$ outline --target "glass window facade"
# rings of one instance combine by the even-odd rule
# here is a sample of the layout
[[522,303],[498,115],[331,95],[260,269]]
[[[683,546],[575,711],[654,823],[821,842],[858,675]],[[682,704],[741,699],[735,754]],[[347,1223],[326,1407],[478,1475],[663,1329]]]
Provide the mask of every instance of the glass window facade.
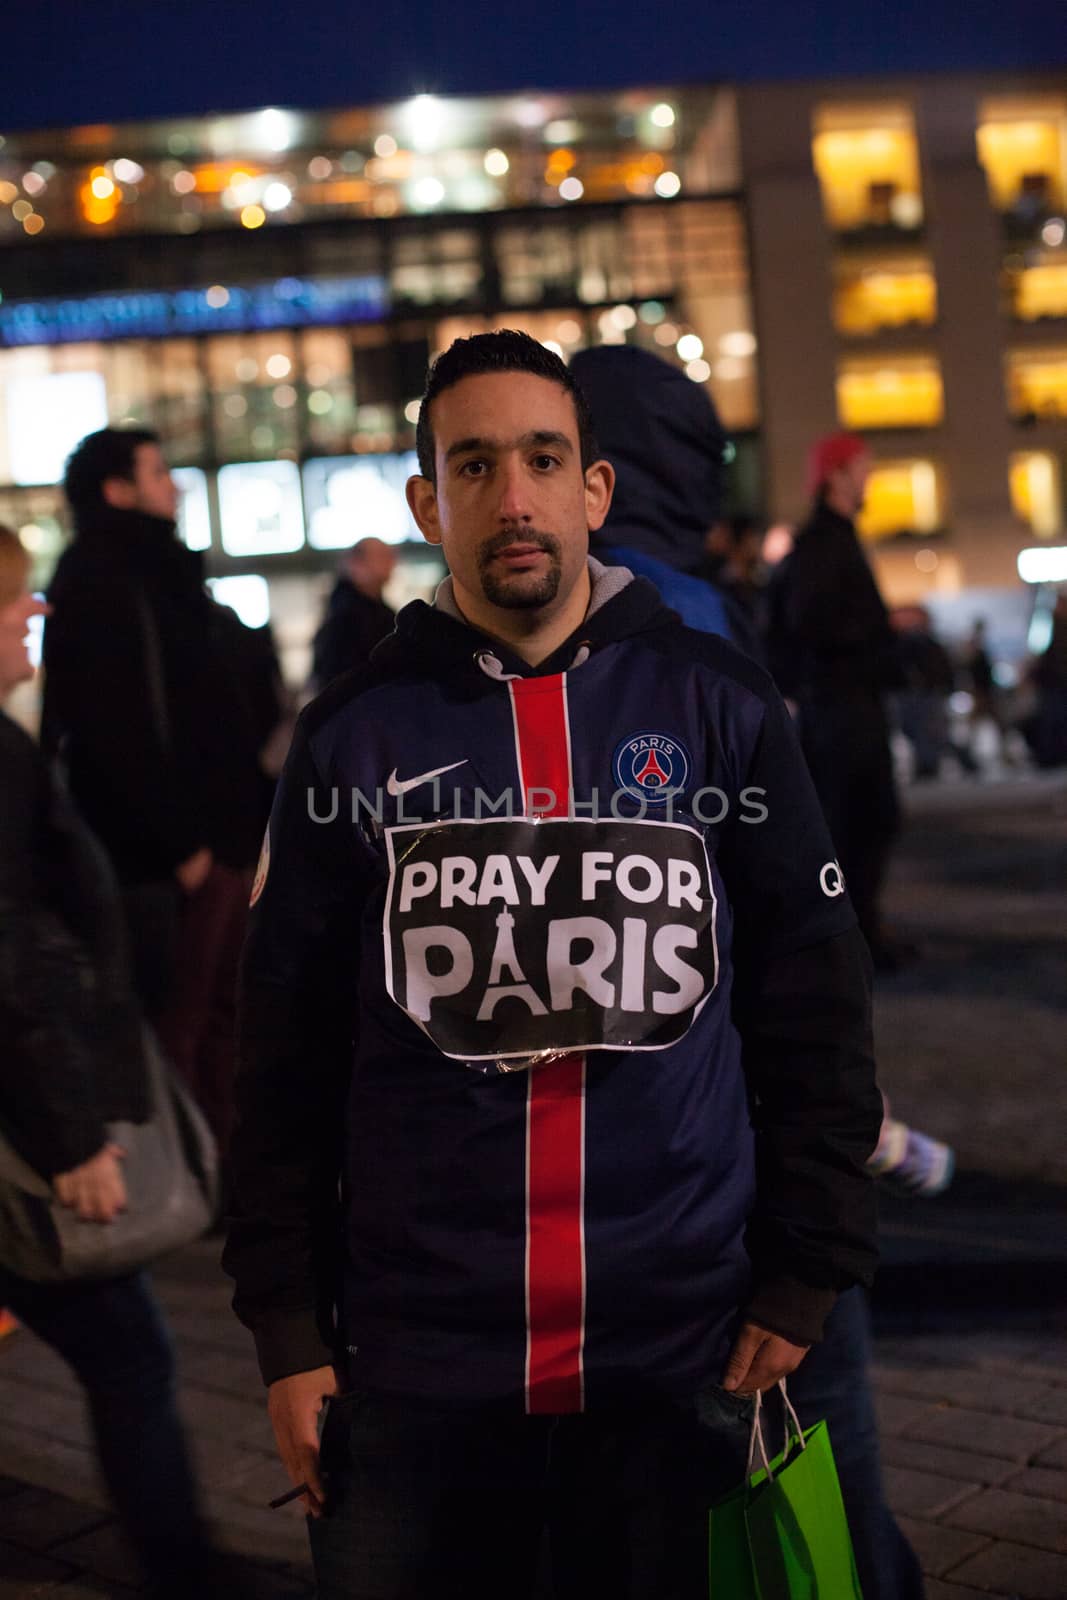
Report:
[[[655,198],[738,188],[739,178],[733,96],[727,88],[695,87],[671,91],[668,100],[653,90],[566,96],[542,94],[473,99],[422,96],[376,108],[328,113],[301,113],[271,108],[243,115],[9,136],[0,153],[0,236],[32,241],[59,236],[270,230],[333,217],[386,218]],[[454,258],[444,272],[454,288],[462,284],[463,266]],[[421,273],[409,269],[401,284],[420,294]]]

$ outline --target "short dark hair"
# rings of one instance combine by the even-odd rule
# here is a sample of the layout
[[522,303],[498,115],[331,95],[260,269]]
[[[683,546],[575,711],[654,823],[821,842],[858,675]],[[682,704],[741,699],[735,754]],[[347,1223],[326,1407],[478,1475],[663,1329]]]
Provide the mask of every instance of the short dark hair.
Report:
[[440,394],[467,377],[509,371],[526,372],[557,384],[571,396],[575,409],[579,438],[581,466],[584,472],[599,456],[588,404],[579,386],[560,357],[526,332],[515,330],[502,330],[456,339],[430,366],[420,406],[416,434],[420,474],[435,483],[435,445],[430,416],[430,404]]
[[103,504],[102,485],[110,478],[120,478],[133,481],[136,450],[144,444],[160,444],[159,434],[144,428],[106,428],[86,436],[75,448],[65,464],[64,488],[69,503],[76,516],[92,512]]

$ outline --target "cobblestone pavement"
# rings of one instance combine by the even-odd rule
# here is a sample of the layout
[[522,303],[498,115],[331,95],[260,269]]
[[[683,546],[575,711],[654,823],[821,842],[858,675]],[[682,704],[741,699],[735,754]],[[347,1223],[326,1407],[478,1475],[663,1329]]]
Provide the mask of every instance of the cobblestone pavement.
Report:
[[[1067,1234],[1065,1230],[1067,1073],[1064,932],[1067,928],[1066,785],[1031,781],[1005,785],[944,788],[918,795],[889,896],[898,924],[923,944],[923,963],[878,988],[877,1021],[883,1076],[898,1115],[955,1144],[962,1172],[952,1190],[938,1201],[884,1203],[885,1263],[875,1295],[878,1397],[888,1495],[928,1574],[928,1600],[1067,1600]],[[0,1342],[0,1540],[0,1599],[118,1600],[136,1591],[137,1575],[117,1533],[93,1467],[76,1387],[57,1358],[22,1331]],[[264,1600],[312,1593],[303,1523],[295,1508],[270,1513],[265,1502],[283,1487],[249,1341],[230,1314],[215,1241],[205,1241],[166,1262],[156,1277],[180,1351],[182,1403],[207,1501],[223,1545],[237,1553]]]

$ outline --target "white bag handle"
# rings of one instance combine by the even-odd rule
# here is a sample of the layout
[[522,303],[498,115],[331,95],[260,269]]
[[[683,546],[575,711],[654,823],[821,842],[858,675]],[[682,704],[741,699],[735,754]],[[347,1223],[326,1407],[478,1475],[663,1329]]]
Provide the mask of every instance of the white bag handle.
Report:
[[[752,1475],[757,1451],[768,1481],[773,1481],[774,1475],[768,1457],[762,1429],[762,1393],[758,1390],[755,1395],[746,1469],[746,1479]],[[796,1412],[788,1396],[785,1377],[778,1383],[786,1415],[786,1427],[784,1451],[788,1451],[791,1437],[789,1423],[791,1419],[801,1450],[806,1449],[806,1441]]]

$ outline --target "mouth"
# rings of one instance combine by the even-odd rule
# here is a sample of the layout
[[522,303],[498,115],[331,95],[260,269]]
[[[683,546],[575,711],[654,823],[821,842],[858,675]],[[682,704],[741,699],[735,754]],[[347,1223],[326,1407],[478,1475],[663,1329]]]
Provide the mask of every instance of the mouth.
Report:
[[531,544],[513,544],[506,547],[493,556],[492,560],[502,563],[507,566],[516,566],[527,565],[539,558],[546,557],[548,553],[540,546]]

